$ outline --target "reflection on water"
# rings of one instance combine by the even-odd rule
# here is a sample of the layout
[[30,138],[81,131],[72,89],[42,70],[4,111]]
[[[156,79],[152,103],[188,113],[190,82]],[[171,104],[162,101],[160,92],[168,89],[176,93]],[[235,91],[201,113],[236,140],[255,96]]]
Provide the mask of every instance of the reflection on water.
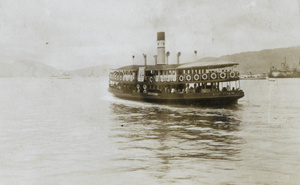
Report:
[[[172,170],[176,168],[180,169],[187,164],[195,163],[199,163],[204,160],[221,160],[234,161],[239,159],[237,155],[240,149],[238,145],[242,142],[240,137],[236,134],[239,130],[240,121],[234,115],[229,112],[225,114],[217,109],[203,109],[195,107],[190,108],[170,107],[165,108],[156,106],[136,106],[113,103],[110,106],[112,117],[121,125],[118,127],[113,127],[111,138],[118,138],[117,142],[122,157],[116,159],[120,164],[129,162],[136,165],[125,165],[123,170],[127,171],[144,170],[153,168],[153,171],[158,171],[166,173],[172,166]],[[157,176],[163,176],[163,173]]]
[[246,95],[237,104],[225,107],[208,107],[155,104],[121,100],[110,95],[106,90],[108,79],[101,79],[95,78],[62,80],[44,79],[1,79],[0,103],[0,150],[0,184],[135,184],[215,184],[219,185],[240,184],[300,184],[300,149],[300,118],[299,114],[300,104],[299,88],[300,84],[300,79],[279,79],[275,82],[252,80],[241,82]]

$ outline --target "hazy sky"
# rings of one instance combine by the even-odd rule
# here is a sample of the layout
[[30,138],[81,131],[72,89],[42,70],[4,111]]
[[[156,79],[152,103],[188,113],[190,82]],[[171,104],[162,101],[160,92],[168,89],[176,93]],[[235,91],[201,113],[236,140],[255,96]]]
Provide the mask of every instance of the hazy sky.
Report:
[[175,63],[178,50],[182,53],[181,61],[186,62],[195,59],[193,52],[197,49],[199,58],[211,56],[213,57],[245,51],[251,51],[300,45],[300,4],[299,0],[195,0],[184,1],[179,0],[53,0],[0,0],[0,7],[0,59],[5,61],[24,60],[36,60],[60,69],[76,69],[104,64],[123,65],[132,65],[132,55],[136,56],[134,64],[143,64],[142,52],[147,54],[149,64],[154,61],[153,55],[156,54],[156,32],[166,31],[166,51],[170,51],[169,63]]

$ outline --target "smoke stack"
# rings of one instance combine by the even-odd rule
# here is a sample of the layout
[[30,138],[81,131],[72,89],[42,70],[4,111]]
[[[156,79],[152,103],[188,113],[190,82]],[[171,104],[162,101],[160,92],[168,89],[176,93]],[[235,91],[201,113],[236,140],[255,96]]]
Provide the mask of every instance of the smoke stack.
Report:
[[154,57],[155,61],[155,65],[157,65],[157,55],[152,56]]
[[168,58],[170,54],[169,50],[166,54],[167,58],[167,66],[169,63],[168,62]]
[[178,52],[177,57],[177,64],[180,64],[179,57],[181,56],[181,52]]
[[146,67],[147,63],[147,55],[143,53],[144,60],[144,64]]
[[157,35],[157,51],[158,59],[157,64],[165,64],[165,32],[158,32]]

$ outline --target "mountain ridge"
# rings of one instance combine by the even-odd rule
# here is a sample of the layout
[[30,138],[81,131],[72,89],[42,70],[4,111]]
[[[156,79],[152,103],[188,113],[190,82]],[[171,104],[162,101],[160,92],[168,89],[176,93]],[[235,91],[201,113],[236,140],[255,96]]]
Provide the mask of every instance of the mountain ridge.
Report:
[[61,71],[53,67],[34,60],[16,60],[18,61],[14,61],[8,62],[0,61],[0,77],[47,77],[60,72],[58,71]]
[[294,46],[292,47],[284,48],[266,49],[258,51],[250,51],[233,54],[229,55],[225,55],[218,57],[213,57],[203,58],[196,61],[215,61],[213,60],[219,61],[223,60],[224,61],[236,62],[239,63],[239,68],[241,73],[243,74],[247,74],[251,73],[253,74],[264,73],[268,72],[271,66],[274,66],[278,68],[281,66],[281,63],[285,62],[285,59],[290,66],[296,63],[299,67],[300,51],[300,46]]
[[[266,49],[258,51],[249,51],[232,54],[228,55],[224,55],[219,57],[209,57],[201,58],[195,61],[224,61],[235,62],[239,63],[239,69],[241,74],[252,74],[267,73],[272,65],[276,67],[276,68],[280,68],[281,64],[285,62],[292,67],[295,66],[300,66],[300,46],[293,46],[291,47],[270,49]],[[109,72],[109,68],[113,68],[108,64],[102,64],[102,65],[85,68],[74,70],[61,70],[34,60],[20,60],[16,61],[9,62],[0,61],[0,77],[39,77],[62,76],[77,76],[82,77],[103,76],[107,76]]]

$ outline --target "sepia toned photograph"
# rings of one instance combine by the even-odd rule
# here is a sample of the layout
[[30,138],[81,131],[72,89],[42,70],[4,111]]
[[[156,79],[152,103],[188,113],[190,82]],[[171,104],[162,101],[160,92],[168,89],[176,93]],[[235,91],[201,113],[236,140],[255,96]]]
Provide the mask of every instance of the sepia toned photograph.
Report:
[[300,0],[189,0],[88,0],[0,0],[0,184],[7,185],[198,185],[298,185],[300,181],[300,84]]

